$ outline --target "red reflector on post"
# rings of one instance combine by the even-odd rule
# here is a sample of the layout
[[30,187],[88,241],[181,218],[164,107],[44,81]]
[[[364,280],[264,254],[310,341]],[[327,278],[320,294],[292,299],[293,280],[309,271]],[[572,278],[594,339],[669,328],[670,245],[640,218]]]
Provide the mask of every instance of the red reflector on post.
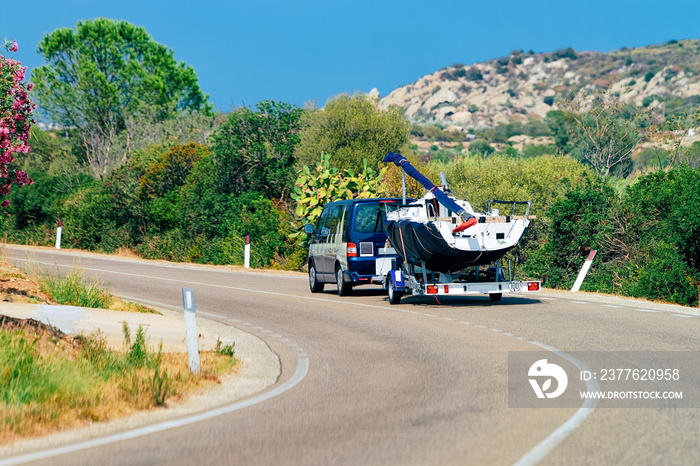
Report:
[[528,291],[539,291],[540,287],[540,283],[538,282],[528,282]]
[[351,242],[347,243],[347,257],[357,257],[357,247],[355,243],[349,243]]
[[427,293],[430,294],[437,294],[438,292],[437,286],[433,285],[429,285],[427,288]]

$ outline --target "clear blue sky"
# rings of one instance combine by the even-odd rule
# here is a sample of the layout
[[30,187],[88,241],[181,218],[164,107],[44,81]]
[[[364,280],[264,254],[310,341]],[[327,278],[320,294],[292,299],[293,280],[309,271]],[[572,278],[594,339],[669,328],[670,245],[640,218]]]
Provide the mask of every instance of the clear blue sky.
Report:
[[369,91],[375,86],[383,97],[394,89],[454,63],[470,64],[506,55],[516,49],[544,52],[572,46],[577,50],[604,51],[662,43],[671,39],[700,38],[700,0],[590,0],[586,1],[546,0],[493,0],[477,2],[469,0],[393,1],[298,0],[196,1],[168,0],[8,0],[19,5],[10,12],[6,5],[0,11],[0,38],[17,39],[20,49],[12,56],[31,68],[44,64],[35,49],[43,35],[61,27],[73,28],[78,21],[100,17],[127,21],[144,27],[155,40],[174,50],[176,58],[194,67],[201,87],[209,96],[216,109],[227,111],[233,106],[253,107],[261,100],[278,100],[301,106],[308,101],[316,101],[320,107],[330,98],[342,92]]

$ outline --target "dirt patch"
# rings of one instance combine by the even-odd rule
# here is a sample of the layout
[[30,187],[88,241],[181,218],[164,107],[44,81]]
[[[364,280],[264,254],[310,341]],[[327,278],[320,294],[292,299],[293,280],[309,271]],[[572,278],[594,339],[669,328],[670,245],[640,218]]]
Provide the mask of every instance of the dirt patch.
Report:
[[40,285],[32,280],[23,272],[17,268],[5,262],[0,261],[0,301],[14,303],[47,304],[52,304],[48,295],[42,291]]

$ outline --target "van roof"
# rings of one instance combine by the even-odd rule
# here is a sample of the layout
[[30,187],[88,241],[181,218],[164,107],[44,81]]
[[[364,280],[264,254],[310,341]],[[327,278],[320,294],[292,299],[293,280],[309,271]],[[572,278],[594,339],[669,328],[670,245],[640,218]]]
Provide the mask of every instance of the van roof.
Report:
[[[402,198],[363,198],[359,199],[350,199],[335,201],[331,202],[325,205],[343,205],[360,203],[379,202],[399,202],[399,203],[403,202]],[[410,203],[414,200],[407,198],[406,201]]]

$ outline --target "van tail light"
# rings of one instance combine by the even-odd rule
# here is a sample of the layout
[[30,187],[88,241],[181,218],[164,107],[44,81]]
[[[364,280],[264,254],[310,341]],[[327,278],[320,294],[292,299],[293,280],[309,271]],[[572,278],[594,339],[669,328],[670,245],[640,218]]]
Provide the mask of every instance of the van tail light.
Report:
[[433,285],[429,285],[427,288],[427,293],[430,294],[436,294],[438,293],[438,289],[437,286]]
[[348,244],[347,242],[347,257],[357,257],[357,247],[355,243],[353,243],[349,242]]

